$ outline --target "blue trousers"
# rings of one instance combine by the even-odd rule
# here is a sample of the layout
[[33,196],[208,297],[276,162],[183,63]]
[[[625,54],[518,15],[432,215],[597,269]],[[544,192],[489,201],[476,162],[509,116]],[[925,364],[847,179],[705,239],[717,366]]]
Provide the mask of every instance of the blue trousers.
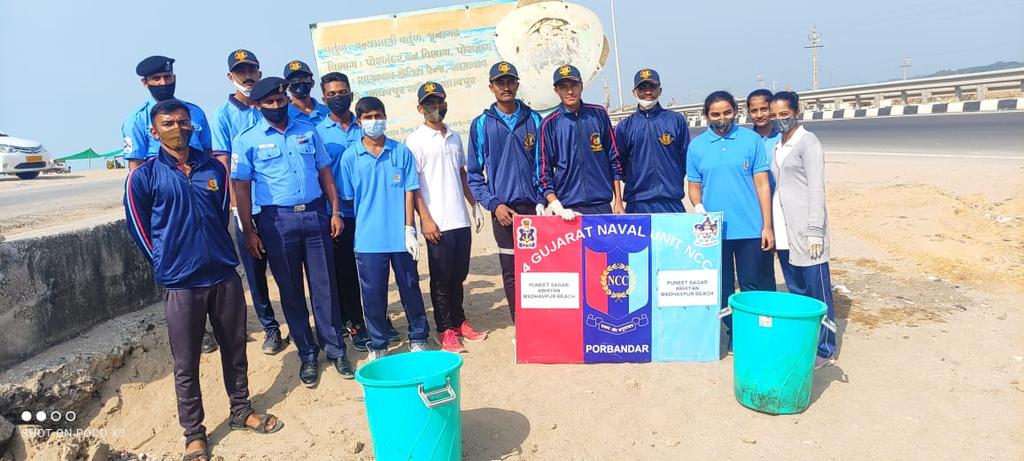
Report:
[[[735,287],[737,280],[741,291],[749,291],[766,290],[763,272],[765,268],[764,259],[771,258],[771,253],[762,251],[760,245],[760,237],[751,239],[735,239],[722,241],[722,268],[721,295],[720,299],[721,307],[727,306],[729,296],[735,292]],[[722,318],[725,325],[731,329],[731,315]],[[771,290],[774,291],[774,284]]]
[[[306,211],[296,212],[290,207],[264,206],[260,215],[259,230],[271,268],[280,291],[282,309],[301,361],[306,362],[316,360],[319,350],[318,345],[323,348],[329,359],[335,359],[345,355],[345,345],[342,339],[341,330],[344,326],[336,292],[332,244],[329,233],[329,219],[325,213],[322,198],[306,205]],[[305,300],[304,271],[309,282],[310,296],[318,341],[314,343],[314,336],[309,324],[309,314]]]
[[594,205],[585,205],[567,206],[565,207],[583,215],[596,214],[612,214],[612,208],[610,203],[601,203]]
[[[827,307],[827,317],[834,322],[835,316],[828,262],[806,267],[796,266],[789,264],[789,250],[779,250],[778,254],[785,282],[790,293],[806,296],[819,300],[825,303]],[[837,348],[836,344],[837,340],[835,333],[823,326],[820,333],[817,355],[828,359],[835,355]]]
[[[279,324],[275,317],[273,309],[269,299],[269,292],[267,278],[268,263],[266,258],[262,259],[257,259],[251,256],[245,247],[245,235],[241,228],[236,225],[236,242],[241,262],[244,268],[247,283],[254,310],[259,321],[265,332],[270,333],[279,331]],[[258,215],[254,215],[253,220],[258,223]]]
[[369,347],[375,350],[386,350],[389,340],[387,318],[389,275],[389,266],[394,270],[396,283],[399,289],[400,298],[408,320],[410,341],[418,342],[428,340],[429,328],[419,284],[417,264],[408,252],[397,252],[393,253],[357,253],[356,258],[366,326],[370,341]]
[[630,214],[673,213],[684,213],[685,211],[680,198],[680,200],[655,200],[628,202],[626,205],[626,212]]

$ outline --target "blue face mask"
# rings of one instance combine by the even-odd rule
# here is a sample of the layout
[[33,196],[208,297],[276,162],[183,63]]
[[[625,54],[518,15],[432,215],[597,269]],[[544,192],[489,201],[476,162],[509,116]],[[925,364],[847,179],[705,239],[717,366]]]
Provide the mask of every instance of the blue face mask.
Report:
[[386,128],[386,118],[381,120],[370,120],[360,121],[360,124],[365,135],[375,139],[385,134]]

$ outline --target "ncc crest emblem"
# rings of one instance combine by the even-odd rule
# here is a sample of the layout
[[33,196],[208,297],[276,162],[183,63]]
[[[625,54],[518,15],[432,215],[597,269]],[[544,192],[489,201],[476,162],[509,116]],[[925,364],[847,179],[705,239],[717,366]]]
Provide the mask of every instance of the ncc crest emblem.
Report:
[[291,61],[288,66],[290,70],[295,71],[300,69],[302,64],[298,61]]
[[211,177],[208,181],[207,188],[208,191],[217,191],[220,189],[216,179],[212,178]]
[[642,79],[647,79],[651,77],[651,70],[647,69],[642,69],[639,74]]
[[587,248],[585,252],[585,279],[586,305],[595,311],[589,314],[585,323],[603,333],[617,336],[629,333],[648,324],[650,319],[641,311],[650,301],[649,252],[646,248],[640,251],[630,252],[617,248],[607,252],[597,251]]
[[532,220],[528,218],[524,218],[517,230],[517,247],[520,249],[535,249],[537,244],[536,227],[532,227]]
[[673,138],[669,133],[665,132],[660,135],[658,139],[661,144],[666,146],[670,144],[673,140]]
[[235,61],[243,61],[247,59],[248,59],[248,54],[243,50],[239,50],[234,53],[234,57]]
[[693,227],[693,231],[696,238],[695,245],[702,247],[709,247],[718,244],[720,237],[720,229],[719,220],[706,215],[703,221],[694,225]]
[[527,133],[523,140],[523,147],[526,149],[531,149],[535,146],[536,142],[536,137],[531,133]]
[[433,82],[429,82],[425,84],[424,88],[425,92],[430,93],[435,91],[436,90],[436,86]]
[[599,134],[595,132],[590,136],[590,140],[591,146],[592,151],[599,152],[603,150],[601,142],[601,138]]
[[510,69],[510,65],[505,62],[501,62],[498,67],[498,71],[504,73],[509,71]]
[[569,75],[571,73],[571,69],[569,65],[564,65],[559,68],[559,74],[564,77]]

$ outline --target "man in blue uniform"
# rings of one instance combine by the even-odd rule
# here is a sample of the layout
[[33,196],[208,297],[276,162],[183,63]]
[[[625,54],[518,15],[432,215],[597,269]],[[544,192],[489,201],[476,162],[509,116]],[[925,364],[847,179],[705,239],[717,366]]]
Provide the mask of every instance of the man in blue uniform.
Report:
[[284,77],[288,84],[288,89],[292,96],[292,100],[288,112],[290,118],[310,123],[315,126],[327,118],[329,111],[328,107],[316,101],[311,95],[312,88],[314,84],[313,73],[308,65],[302,61],[294,60],[285,65]]
[[548,204],[548,211],[567,220],[572,220],[579,214],[623,213],[622,194],[622,169],[611,123],[604,107],[583,103],[581,99],[583,85],[579,70],[575,67],[567,64],[557,68],[554,73],[554,89],[562,101],[560,105],[542,121],[540,141],[540,167],[538,173],[538,180],[542,193]]
[[[250,50],[238,49],[228,55],[228,78],[237,90],[215,111],[212,123],[212,142],[214,155],[222,155],[230,159],[232,141],[240,132],[254,124],[260,118],[259,111],[254,106],[254,102],[249,98],[252,88],[261,77],[258,59]],[[255,313],[265,333],[262,351],[266,354],[275,354],[286,348],[287,340],[282,338],[269,298],[266,259],[253,258],[245,248],[245,239],[240,219],[238,220],[237,210],[233,205],[232,210],[237,223],[235,231],[239,255],[244,268]],[[252,212],[254,221],[258,221],[260,208],[254,205]]]
[[256,415],[249,400],[246,348],[246,312],[240,279],[235,271],[238,261],[227,229],[229,204],[226,169],[205,152],[189,146],[193,126],[187,105],[173,98],[156,103],[151,112],[151,133],[161,146],[158,154],[130,172],[126,181],[124,203],[129,234],[153,266],[154,278],[165,290],[165,314],[175,377],[174,383],[179,421],[185,436],[185,459],[210,459],[199,380],[200,350],[207,317],[211,321],[220,349],[223,379],[230,401],[230,427],[264,433],[277,432],[283,425],[274,415]]
[[[353,95],[348,78],[344,73],[332,72],[322,76],[320,83],[324,101],[330,112],[328,116],[317,125],[317,130],[331,159],[332,171],[338,190],[342,190],[341,156],[352,143],[361,141],[362,133],[351,110]],[[341,207],[344,229],[339,238],[334,240],[334,258],[339,300],[343,321],[349,328],[354,348],[359,351],[366,352],[368,337],[364,320],[354,248],[355,229],[356,225],[354,208],[350,202],[342,200]]]
[[410,351],[425,351],[429,330],[420,289],[416,261],[420,254],[414,223],[414,196],[419,187],[414,158],[406,146],[386,137],[386,114],[383,102],[374,97],[364,97],[357,102],[355,111],[363,134],[361,140],[352,144],[342,155],[341,168],[341,199],[353,201],[356,212],[355,248],[364,310],[370,339],[369,357],[372,361],[385,355],[389,340],[386,321],[389,274],[389,267],[394,270],[396,282],[409,325]]
[[518,214],[528,215],[543,214],[545,201],[534,183],[538,163],[541,116],[516,97],[519,86],[518,70],[510,63],[502,61],[492,65],[489,74],[489,88],[497,100],[470,124],[469,149],[467,157],[468,183],[471,191],[478,203],[492,212],[492,231],[498,247],[505,294],[513,322],[515,318],[515,275],[512,219]]
[[638,102],[637,110],[616,126],[615,135],[624,171],[626,211],[630,213],[683,213],[684,182],[687,150],[690,138],[686,119],[682,114],[663,109],[658,101],[662,91],[659,74],[653,69],[642,69],[635,74],[633,92]]
[[[162,56],[150,56],[140,62],[136,68],[136,72],[141,78],[141,82],[150,92],[152,99],[142,104],[128,115],[121,128],[124,155],[129,164],[129,170],[141,165],[148,157],[156,156],[159,151],[159,143],[150,133],[151,123],[149,114],[157,102],[174,98],[176,79],[173,69],[174,59]],[[205,114],[198,106],[186,102],[193,128],[190,143],[192,147],[210,152],[211,148],[211,135]]]
[[[313,125],[288,117],[287,83],[283,79],[270,77],[261,80],[252,88],[251,97],[260,109],[262,118],[235,138],[232,145],[232,177],[236,191],[235,198],[246,239],[247,250],[255,258],[267,258],[280,292],[282,308],[301,361],[300,381],[309,388],[319,381],[318,347],[322,347],[343,378],[354,379],[354,370],[347,357],[341,331],[341,313],[337,305],[331,239],[339,237],[343,229],[339,200],[327,153]],[[309,326],[303,278],[303,267],[307,275],[318,341],[314,342],[313,333]],[[261,211],[258,226],[254,225],[251,214],[253,196]],[[326,212],[325,195],[330,205],[330,218]]]

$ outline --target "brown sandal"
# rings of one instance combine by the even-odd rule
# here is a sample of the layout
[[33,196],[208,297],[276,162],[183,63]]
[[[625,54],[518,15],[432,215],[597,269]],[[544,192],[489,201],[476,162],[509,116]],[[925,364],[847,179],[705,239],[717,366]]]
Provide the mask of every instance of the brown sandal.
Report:
[[208,440],[206,434],[196,434],[186,437],[185,444],[186,448],[193,442],[199,440],[203,441],[203,448],[199,451],[195,451],[187,453],[182,456],[182,461],[198,461],[201,459],[204,461],[210,461],[211,457]]
[[[247,413],[242,414],[237,417],[232,416],[229,421],[229,427],[233,430],[252,432],[259,434],[271,434],[279,431],[284,425],[280,419],[274,415],[268,413],[263,416],[258,426],[254,427],[247,424],[248,418],[256,412],[250,409]],[[272,417],[274,420],[274,425],[268,429],[267,426]]]

